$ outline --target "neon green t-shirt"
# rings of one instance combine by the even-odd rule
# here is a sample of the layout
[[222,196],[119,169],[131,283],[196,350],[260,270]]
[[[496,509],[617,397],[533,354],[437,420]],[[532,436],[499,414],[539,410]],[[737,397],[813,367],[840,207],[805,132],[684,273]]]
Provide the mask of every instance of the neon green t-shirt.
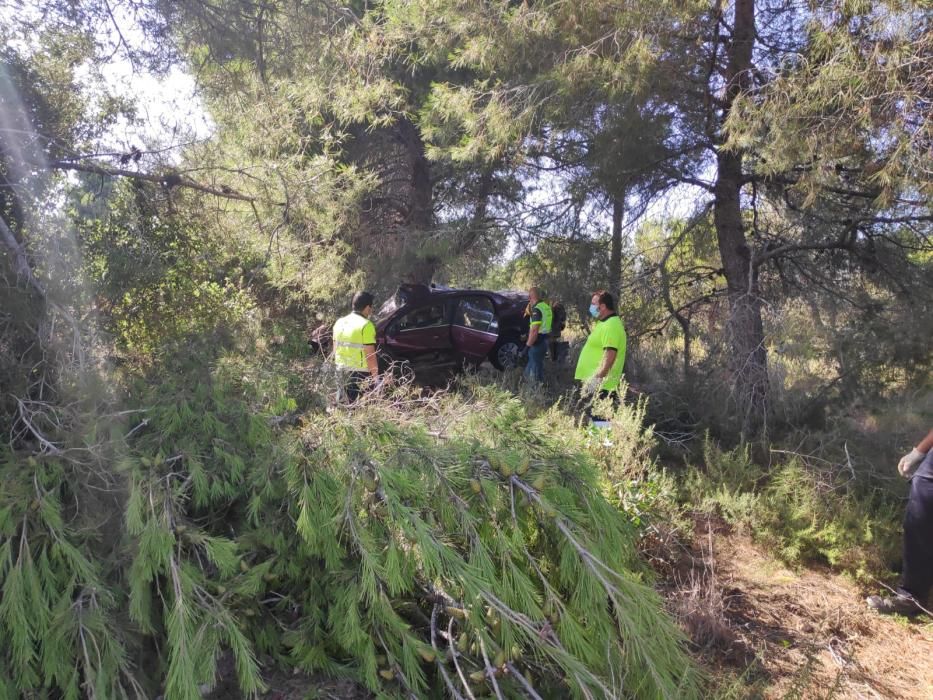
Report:
[[584,382],[593,377],[600,367],[605,350],[614,348],[617,352],[615,360],[601,388],[603,390],[615,390],[620,383],[626,352],[627,338],[623,323],[618,315],[614,314],[602,320],[597,321],[580,354],[576,367],[574,378]]

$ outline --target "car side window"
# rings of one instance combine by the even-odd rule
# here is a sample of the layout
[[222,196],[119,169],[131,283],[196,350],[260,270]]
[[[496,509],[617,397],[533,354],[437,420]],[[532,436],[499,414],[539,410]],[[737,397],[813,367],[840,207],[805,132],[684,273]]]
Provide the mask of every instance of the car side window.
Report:
[[498,320],[492,300],[484,296],[471,296],[459,298],[454,317],[454,325],[485,332],[498,333]]
[[393,324],[397,332],[426,328],[437,326],[445,325],[447,322],[445,310],[445,304],[440,303],[431,306],[421,307],[411,311]]

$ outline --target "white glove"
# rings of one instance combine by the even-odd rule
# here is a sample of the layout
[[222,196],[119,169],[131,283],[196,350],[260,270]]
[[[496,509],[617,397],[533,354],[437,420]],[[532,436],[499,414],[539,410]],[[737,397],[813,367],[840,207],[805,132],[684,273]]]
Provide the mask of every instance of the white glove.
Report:
[[582,395],[586,397],[596,394],[600,389],[605,380],[601,377],[594,375],[583,384],[582,389]]
[[905,478],[910,478],[917,467],[925,458],[926,454],[914,448],[910,453],[901,458],[898,464],[898,472]]

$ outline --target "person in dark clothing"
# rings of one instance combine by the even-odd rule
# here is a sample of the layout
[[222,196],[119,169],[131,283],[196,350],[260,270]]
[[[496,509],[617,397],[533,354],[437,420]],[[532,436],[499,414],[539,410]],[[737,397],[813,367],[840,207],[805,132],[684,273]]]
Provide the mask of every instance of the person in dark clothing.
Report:
[[566,310],[562,303],[558,301],[552,305],[552,311],[553,315],[551,332],[548,343],[551,360],[555,363],[562,363],[566,355],[569,344],[561,339],[562,333],[566,326]]
[[899,461],[898,470],[902,476],[911,480],[910,491],[903,524],[903,566],[900,584],[895,596],[871,596],[867,598],[868,605],[879,613],[912,615],[921,612],[927,601],[933,581],[933,428],[919,444]]

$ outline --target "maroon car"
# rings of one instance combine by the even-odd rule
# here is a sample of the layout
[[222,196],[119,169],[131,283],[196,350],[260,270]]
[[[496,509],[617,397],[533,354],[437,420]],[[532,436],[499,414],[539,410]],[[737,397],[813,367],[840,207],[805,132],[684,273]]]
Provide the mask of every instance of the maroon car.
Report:
[[[518,361],[518,354],[528,333],[528,318],[524,313],[528,300],[527,294],[513,292],[499,292],[420,285],[404,285],[371,317],[377,329],[377,342],[381,362],[405,361],[415,370],[448,366],[478,365],[487,359],[499,370],[514,367]],[[322,326],[312,334],[311,345],[323,353],[330,352],[331,326]]]

